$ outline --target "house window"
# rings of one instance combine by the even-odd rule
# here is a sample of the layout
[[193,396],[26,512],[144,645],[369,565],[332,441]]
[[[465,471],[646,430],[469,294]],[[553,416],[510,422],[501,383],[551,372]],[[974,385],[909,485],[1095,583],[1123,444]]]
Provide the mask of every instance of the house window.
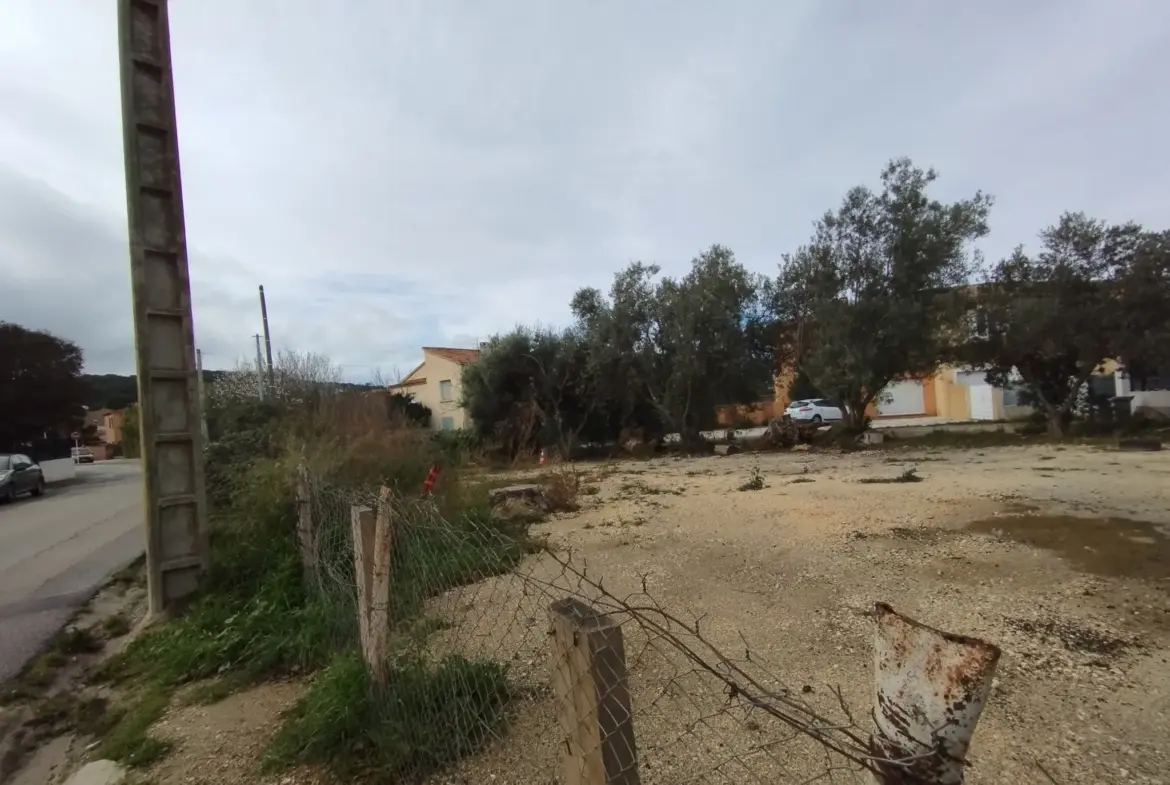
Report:
[[439,382],[440,400],[442,402],[452,402],[454,399],[453,392],[453,388],[451,380],[443,380]]
[[455,427],[454,422],[454,418],[450,417],[443,417],[441,420],[441,430],[446,431],[453,431]]
[[1029,405],[1028,387],[1019,381],[1010,381],[1003,389],[1003,406],[1025,406]]

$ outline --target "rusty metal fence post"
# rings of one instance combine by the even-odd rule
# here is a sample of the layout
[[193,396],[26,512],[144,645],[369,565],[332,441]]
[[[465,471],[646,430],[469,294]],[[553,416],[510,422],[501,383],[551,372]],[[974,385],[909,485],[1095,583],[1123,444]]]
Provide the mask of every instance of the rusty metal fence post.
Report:
[[562,771],[566,785],[640,785],[623,638],[621,627],[615,620],[572,597],[553,602],[549,608],[553,639],[553,684],[560,727],[564,735],[562,749]]
[[884,602],[875,605],[875,681],[874,730],[871,741],[872,752],[877,757],[875,779],[879,785],[959,785],[963,782],[967,751],[993,682],[995,670],[1001,653],[996,646],[978,639],[945,633],[898,614]]

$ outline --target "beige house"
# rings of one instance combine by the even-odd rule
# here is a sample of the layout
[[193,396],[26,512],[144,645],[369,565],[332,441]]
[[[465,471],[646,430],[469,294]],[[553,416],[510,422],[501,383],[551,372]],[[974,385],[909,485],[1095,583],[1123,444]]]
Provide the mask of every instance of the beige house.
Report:
[[[895,380],[886,387],[880,400],[870,404],[867,414],[874,419],[933,418],[944,418],[951,421],[994,421],[1024,418],[1032,412],[1031,407],[1023,406],[1018,402],[1019,392],[1015,387],[1000,388],[987,384],[985,371],[944,365],[928,376]],[[786,368],[776,375],[775,399],[771,404],[771,412],[782,413],[789,402],[788,390],[795,371]]]
[[423,347],[423,361],[397,384],[390,387],[391,392],[400,392],[408,394],[432,411],[431,427],[436,430],[460,430],[470,423],[462,406],[461,383],[463,367],[476,361],[480,354],[479,350],[435,347]]

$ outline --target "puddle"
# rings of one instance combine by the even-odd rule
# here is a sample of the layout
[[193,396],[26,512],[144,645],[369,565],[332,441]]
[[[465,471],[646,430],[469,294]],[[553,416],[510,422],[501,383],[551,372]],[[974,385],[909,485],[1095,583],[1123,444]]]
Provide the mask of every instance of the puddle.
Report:
[[1146,521],[1117,518],[1085,518],[1081,517],[1027,514],[1022,505],[1013,505],[1007,514],[968,523],[967,530],[987,534],[994,534],[1010,540],[1053,552],[1087,572],[1105,576],[1164,580],[1170,577],[1170,527]]

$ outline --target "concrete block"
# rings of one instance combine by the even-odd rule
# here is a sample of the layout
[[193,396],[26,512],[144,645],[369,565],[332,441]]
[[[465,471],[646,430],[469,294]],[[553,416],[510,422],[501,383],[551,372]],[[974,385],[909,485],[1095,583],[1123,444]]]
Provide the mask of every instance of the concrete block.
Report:
[[71,480],[75,478],[77,474],[77,467],[71,458],[66,458],[43,461],[39,463],[45,482],[49,484]]
[[1160,438],[1132,438],[1130,439],[1124,439],[1119,441],[1118,448],[1124,451],[1159,451],[1163,448]]
[[496,505],[510,499],[519,499],[527,502],[541,504],[544,500],[544,491],[543,486],[536,484],[524,484],[489,490],[489,500],[491,504]]
[[119,785],[126,779],[126,771],[114,761],[106,760],[99,760],[87,764],[70,777],[65,785]]

